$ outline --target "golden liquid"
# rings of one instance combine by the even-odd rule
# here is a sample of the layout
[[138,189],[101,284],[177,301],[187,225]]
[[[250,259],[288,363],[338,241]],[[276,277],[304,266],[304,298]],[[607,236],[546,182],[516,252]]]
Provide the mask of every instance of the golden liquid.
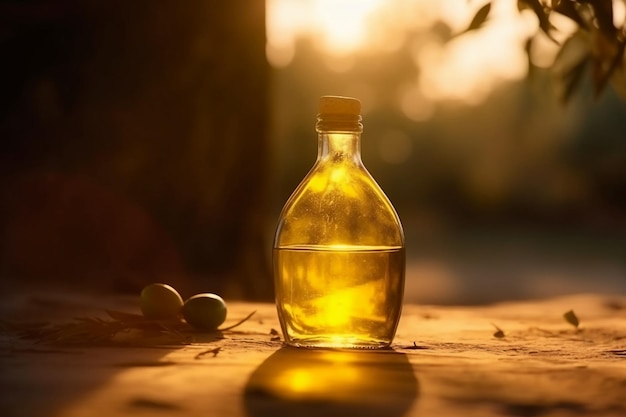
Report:
[[274,265],[278,312],[286,343],[296,346],[323,347],[377,348],[389,346],[394,336],[400,316],[404,286],[405,252],[403,247],[306,246],[291,246],[274,249]]

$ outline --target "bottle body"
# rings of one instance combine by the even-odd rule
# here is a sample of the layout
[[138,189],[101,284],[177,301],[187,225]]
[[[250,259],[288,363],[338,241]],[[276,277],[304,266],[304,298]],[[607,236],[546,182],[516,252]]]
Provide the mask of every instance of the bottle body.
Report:
[[319,151],[316,163],[286,203],[281,214],[274,242],[273,259],[277,309],[286,344],[303,347],[360,348],[383,348],[391,345],[400,317],[404,287],[405,265],[404,237],[399,219],[391,203],[363,165],[360,158],[360,131],[342,131],[338,132],[318,130]]
[[277,291],[279,315],[287,344],[304,347],[387,348],[393,339],[401,311],[404,274],[404,247],[375,247],[369,248],[357,247],[307,246],[274,248],[274,262],[279,268],[276,279],[279,284]]

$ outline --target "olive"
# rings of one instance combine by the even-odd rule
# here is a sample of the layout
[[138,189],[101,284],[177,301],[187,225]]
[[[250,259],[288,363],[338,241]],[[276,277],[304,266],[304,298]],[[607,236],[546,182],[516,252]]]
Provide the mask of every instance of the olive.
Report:
[[145,317],[151,319],[174,319],[180,315],[183,304],[182,296],[172,287],[166,284],[160,283],[152,283],[143,288],[140,298],[140,309]]
[[225,321],[227,313],[227,308],[223,299],[218,295],[210,293],[201,293],[193,296],[186,300],[182,309],[183,316],[188,324],[199,330],[207,331],[211,331],[215,330]]

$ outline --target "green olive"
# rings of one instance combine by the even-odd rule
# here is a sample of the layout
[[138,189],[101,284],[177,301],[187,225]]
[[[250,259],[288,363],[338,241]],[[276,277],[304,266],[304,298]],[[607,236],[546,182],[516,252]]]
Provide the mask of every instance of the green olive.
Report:
[[210,293],[202,293],[193,296],[186,300],[182,309],[183,316],[188,324],[199,330],[207,331],[211,331],[215,330],[225,321],[227,313],[227,308],[223,299],[218,295]]
[[145,317],[151,319],[174,319],[180,315],[183,304],[182,296],[172,287],[166,284],[158,283],[153,283],[143,288],[140,298],[140,309]]

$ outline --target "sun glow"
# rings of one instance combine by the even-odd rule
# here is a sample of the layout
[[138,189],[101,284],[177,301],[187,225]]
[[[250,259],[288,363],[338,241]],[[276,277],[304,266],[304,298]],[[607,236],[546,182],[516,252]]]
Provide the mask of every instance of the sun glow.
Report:
[[[432,115],[432,107],[427,102],[452,100],[475,104],[482,102],[495,86],[504,81],[523,79],[528,69],[524,49],[525,40],[538,29],[536,23],[529,15],[519,13],[514,1],[494,1],[489,20],[481,30],[447,41],[434,29],[443,24],[451,34],[459,33],[468,25],[480,4],[459,0],[288,0],[267,0],[267,57],[272,66],[279,68],[288,66],[294,57],[297,39],[308,38],[322,55],[322,64],[335,73],[351,71],[356,56],[379,56],[385,60],[385,54],[402,47],[409,48],[418,74],[406,90],[399,93],[396,103],[411,120],[424,120]],[[415,111],[414,103],[421,103],[423,110]]]
[[314,34],[317,34],[321,46],[330,52],[340,55],[351,52],[364,47],[367,42],[367,21],[372,12],[381,6],[383,0],[319,0],[314,3],[313,12]]
[[267,0],[267,20],[268,58],[271,64],[279,67],[288,65],[291,59],[296,39],[303,36],[311,38],[316,46],[327,53],[340,56],[352,53],[367,46],[369,29],[368,20],[376,10],[381,8],[386,0]]

